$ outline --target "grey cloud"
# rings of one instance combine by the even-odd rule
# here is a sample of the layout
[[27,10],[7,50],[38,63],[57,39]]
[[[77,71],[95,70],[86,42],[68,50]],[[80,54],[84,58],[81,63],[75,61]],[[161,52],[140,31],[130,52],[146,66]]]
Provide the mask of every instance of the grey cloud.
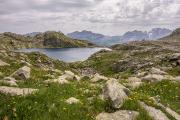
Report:
[[[120,32],[127,29],[131,26],[135,26],[138,28],[142,28],[146,29],[150,26],[165,26],[172,25],[178,27],[180,24],[178,20],[180,17],[180,0],[1,0],[0,5],[0,31],[10,31],[14,30],[16,32],[35,31],[39,30],[40,31],[49,30],[47,29],[61,30],[66,32],[74,30],[79,30],[86,29],[90,30],[99,31],[103,33],[115,33]],[[119,28],[124,27],[121,29]]]
[[101,0],[68,0],[3,0],[0,4],[0,14],[5,14],[16,13],[24,11],[28,11],[33,10],[44,12],[42,11],[48,11],[57,12],[66,11],[70,9],[80,9],[92,6],[93,5],[95,5],[102,1],[104,0]]

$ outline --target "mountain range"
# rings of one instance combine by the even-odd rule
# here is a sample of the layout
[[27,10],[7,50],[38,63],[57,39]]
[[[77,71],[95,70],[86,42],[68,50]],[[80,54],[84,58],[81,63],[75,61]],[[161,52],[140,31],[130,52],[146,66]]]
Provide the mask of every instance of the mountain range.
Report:
[[74,39],[78,39],[87,40],[98,45],[107,46],[109,46],[121,43],[126,43],[130,41],[148,40],[156,40],[169,35],[172,33],[172,30],[164,28],[154,28],[149,31],[140,31],[136,30],[132,31],[129,31],[120,36],[109,36],[97,33],[92,33],[94,32],[84,30],[80,32],[78,31],[73,32],[66,35]]

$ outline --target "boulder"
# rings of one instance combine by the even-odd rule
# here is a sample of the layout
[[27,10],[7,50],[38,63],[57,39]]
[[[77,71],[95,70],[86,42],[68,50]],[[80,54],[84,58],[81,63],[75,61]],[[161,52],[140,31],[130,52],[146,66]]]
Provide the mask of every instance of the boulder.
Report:
[[66,100],[67,105],[68,104],[75,104],[80,103],[80,100],[73,97],[72,97]]
[[31,94],[38,91],[38,89],[26,88],[22,88],[12,87],[0,86],[0,92],[5,94],[16,95],[26,95]]
[[66,79],[64,76],[59,76],[59,78],[54,81],[57,82],[60,84],[68,84],[70,82],[67,80]]
[[157,68],[153,68],[155,67],[151,68],[150,73],[151,71],[151,74],[163,75],[167,75],[167,73]]
[[15,81],[11,81],[1,80],[0,83],[5,84],[11,86],[18,86],[16,82]]
[[180,64],[180,53],[175,53],[171,55],[169,57],[168,55],[166,59],[170,60],[168,61],[172,63],[172,65],[177,66],[179,66]]
[[103,80],[108,80],[108,78],[104,76],[102,76],[97,73],[96,73],[92,79],[91,78],[91,82],[97,82]]
[[19,61],[21,62],[21,64],[31,67],[32,65],[30,63],[23,60]]
[[11,81],[16,81],[16,79],[12,77],[5,77],[4,80]]
[[169,118],[160,110],[150,106],[148,106],[144,103],[143,102],[139,102],[141,107],[145,109],[147,111],[150,116],[151,117],[155,120],[169,120]]
[[108,80],[105,85],[103,89],[103,95],[104,99],[110,101],[112,106],[112,107],[116,108],[120,108],[122,106],[124,102],[128,97],[129,89],[128,89],[119,83],[118,82],[117,80],[113,79],[109,80]]
[[98,73],[92,68],[81,68],[83,69],[79,69],[79,71],[83,77],[88,76],[86,77],[90,77],[90,78],[94,76],[94,74]]
[[100,113],[96,118],[96,120],[136,120],[136,119],[139,114],[138,112],[126,110],[121,110],[119,111],[118,111],[114,113]]
[[128,80],[129,83],[140,82],[141,82],[141,79],[136,77],[129,77]]
[[158,81],[158,82],[163,80],[164,79],[166,78],[162,75],[152,74],[148,74],[150,75],[146,75],[146,76],[142,78],[142,81],[154,82]]
[[9,66],[9,64],[4,62],[1,60],[0,61],[0,66]]
[[170,58],[171,61],[180,60],[180,53],[175,53],[171,55]]
[[130,88],[134,89],[138,87],[143,84],[143,83],[140,78],[134,77],[129,77],[128,80],[127,86],[132,87]]
[[53,69],[52,72],[58,73],[61,74],[62,72],[62,71],[57,69]]
[[173,79],[173,80],[177,82],[180,82],[180,76],[178,76]]
[[50,80],[46,80],[43,82],[47,84],[48,82],[48,84],[51,83],[55,83],[64,84],[68,84],[69,82],[70,81],[66,80],[67,79],[63,77],[65,76],[60,76],[56,79]]
[[139,87],[144,83],[142,82],[135,82],[133,83],[127,83],[127,86],[132,87],[130,88],[135,89]]
[[30,78],[31,68],[26,66],[23,67],[19,69],[10,76],[13,77],[14,77],[21,80],[26,80]]
[[146,74],[146,72],[139,72],[138,74],[137,72],[137,77],[144,77]]
[[75,75],[76,80],[79,81],[81,80],[81,77],[77,75]]
[[73,72],[69,71],[65,71],[65,72],[64,76],[63,74],[64,78],[69,79],[74,79],[75,75]]

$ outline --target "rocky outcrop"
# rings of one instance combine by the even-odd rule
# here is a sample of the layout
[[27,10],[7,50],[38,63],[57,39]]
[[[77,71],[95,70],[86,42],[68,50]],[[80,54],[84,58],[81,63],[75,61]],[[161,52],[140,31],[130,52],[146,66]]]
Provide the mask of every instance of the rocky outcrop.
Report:
[[172,108],[166,107],[165,109],[167,113],[168,113],[172,116],[177,120],[180,120],[180,115],[171,109]]
[[180,53],[175,53],[170,55],[169,55],[164,58],[163,61],[168,61],[169,62],[174,66],[180,66]]
[[160,103],[155,99],[154,100],[154,101],[156,104],[157,105],[164,109],[165,111],[177,120],[180,120],[180,115],[171,109],[172,108],[167,107]]
[[164,79],[165,79],[163,75],[151,74],[147,75],[146,76],[142,78],[142,81],[155,82],[157,82],[158,80],[158,82],[163,80]]
[[96,73],[92,79],[91,78],[91,82],[97,82],[103,80],[108,80],[108,78],[104,76],[102,76],[97,73]]
[[176,76],[173,80],[177,82],[180,82],[180,76]]
[[143,83],[140,78],[134,77],[129,77],[127,81],[128,82],[127,85],[129,86],[133,89],[137,88],[138,87],[143,84]]
[[151,117],[155,120],[169,120],[169,118],[160,110],[150,106],[148,106],[144,103],[143,102],[139,102],[142,108],[143,108],[147,111],[150,116]]
[[64,76],[63,74],[64,78],[68,79],[72,79],[76,76],[75,75],[73,72],[69,71],[65,71]]
[[38,91],[38,89],[26,88],[20,88],[12,87],[0,86],[0,92],[5,94],[16,95],[26,95],[34,93]]
[[21,80],[26,80],[30,78],[31,68],[26,66],[23,67],[19,69],[10,76]]
[[107,81],[103,89],[103,95],[104,99],[109,101],[111,103],[112,107],[116,108],[120,108],[123,104],[126,99],[128,98],[129,90],[125,87],[119,83],[118,82],[118,81],[114,79],[110,79],[112,80]]
[[163,75],[167,75],[167,73],[157,68],[153,68],[155,67],[151,68],[150,73],[153,74]]
[[44,83],[55,83],[64,84],[68,84],[70,82],[67,80],[66,79],[64,76],[60,76],[56,79],[50,80],[45,80]]
[[75,104],[80,103],[80,100],[73,97],[72,97],[66,100],[67,105],[68,104]]
[[136,120],[136,119],[139,114],[138,112],[125,110],[121,110],[119,111],[118,111],[114,113],[100,113],[96,118],[96,120]]
[[5,62],[4,63],[1,59],[0,62],[0,66],[9,66],[9,64]]
[[16,82],[16,79],[11,77],[8,77],[4,78],[4,79],[0,81],[0,83],[6,84],[12,86],[18,86]]
[[152,67],[149,72],[149,74],[143,77],[142,78],[143,81],[156,82],[157,81],[158,82],[163,80],[164,79],[171,79],[174,77],[167,75],[169,74],[157,68]]
[[75,80],[80,81],[81,79],[81,77],[77,75],[76,76],[73,72],[69,71],[65,71],[63,75],[59,76],[57,79],[49,80],[44,81],[44,83],[55,83],[64,84],[68,84],[70,80]]

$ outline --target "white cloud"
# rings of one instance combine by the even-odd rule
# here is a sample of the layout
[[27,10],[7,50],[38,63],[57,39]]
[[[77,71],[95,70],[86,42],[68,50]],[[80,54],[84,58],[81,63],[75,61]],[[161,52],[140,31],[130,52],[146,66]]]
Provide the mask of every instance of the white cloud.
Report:
[[137,29],[148,29],[152,27],[168,27],[172,28],[179,27],[180,23],[179,21],[180,17],[180,4],[179,0],[3,0],[0,4],[0,31],[25,32],[37,31],[54,30],[61,30],[65,32],[70,32],[76,30],[81,30],[85,29],[103,33],[108,34],[119,34],[128,30]]

